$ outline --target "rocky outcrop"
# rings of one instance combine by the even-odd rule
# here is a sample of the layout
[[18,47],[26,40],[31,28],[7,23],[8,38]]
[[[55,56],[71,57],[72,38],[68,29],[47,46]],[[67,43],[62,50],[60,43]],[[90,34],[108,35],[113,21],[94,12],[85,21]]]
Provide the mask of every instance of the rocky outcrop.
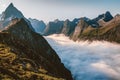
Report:
[[107,22],[113,19],[113,17],[109,11],[107,11],[104,15],[103,21],[104,20],[106,22]]
[[102,14],[97,17],[93,19],[91,19],[97,22],[101,19],[102,19],[106,22],[107,22],[113,19],[113,17],[109,11],[106,11],[106,13]]
[[28,20],[30,21],[32,26],[35,30],[35,32],[40,33],[38,34],[43,34],[44,31],[46,27],[46,25],[42,20],[40,21],[36,19],[29,18]]
[[[92,40],[103,40],[107,41],[120,43],[120,35],[119,37],[120,33],[119,29],[120,27],[120,16],[118,15],[117,15],[113,18],[111,14],[109,13],[111,12],[107,12],[104,14],[100,15],[96,18],[95,18],[92,20],[85,18],[85,17],[80,19],[80,20],[77,26],[76,27],[74,32],[72,36],[70,36],[70,40],[71,39],[75,41],[84,40],[94,41]],[[93,23],[90,22],[93,21]],[[93,26],[94,25],[96,26]]]
[[73,34],[73,32],[75,28],[75,27],[78,23],[80,19],[81,18],[76,18],[72,21],[68,20],[68,19],[64,21],[59,21],[57,18],[55,21],[51,22],[49,22],[44,32],[44,35],[48,36],[46,35],[57,34],[61,34],[61,33],[66,35],[67,36],[71,36],[69,35]]
[[5,10],[2,14],[1,16],[0,23],[0,29],[4,29],[6,26],[10,24],[12,19],[19,18],[19,19],[24,18],[25,20],[28,24],[31,29],[31,30],[35,31],[34,30],[29,20],[26,19],[22,13],[23,12],[21,12],[15,7],[13,7],[15,6],[11,3]]
[[98,28],[91,28],[89,27],[85,30],[84,31],[79,37],[79,41],[80,39],[87,40],[104,40],[112,42],[116,42],[120,43],[120,15],[116,15],[111,21],[107,22],[106,21],[106,25],[105,23],[102,27]]
[[59,21],[57,18],[55,21],[51,22],[48,23],[44,31],[44,34],[45,36],[53,34],[57,34],[61,33],[63,26],[63,21]]
[[101,24],[99,24],[99,21],[104,20],[102,21],[107,22],[113,19],[113,17],[109,11],[105,12],[107,13],[102,14],[95,18],[90,20],[89,18],[87,21],[87,23],[92,26],[92,27],[97,28],[101,26]]
[[15,8],[13,4],[11,3],[2,14],[2,15],[1,19],[4,20],[9,18],[13,19],[11,18],[23,18],[24,17],[22,13],[16,8]]
[[58,56],[55,52],[50,46],[44,38],[40,35],[31,30],[27,22],[23,19],[17,19],[17,18],[11,21],[11,22],[4,30],[0,31],[0,61],[1,59],[0,66],[0,79],[14,79],[21,80],[25,79],[32,80],[36,79],[43,80],[64,80],[62,79],[68,80],[72,80],[71,74],[70,71],[67,70],[61,62],[60,58]]
[[0,29],[2,29],[9,24],[12,19],[17,18],[24,18],[23,14],[16,8],[15,8],[13,4],[11,3],[2,14],[1,16],[0,25],[1,23]]
[[89,24],[83,19],[85,18],[81,18],[74,31],[73,35],[72,35],[69,37],[75,41],[77,40],[83,31],[87,28],[88,28]]
[[67,20],[64,21],[63,28],[61,33],[65,34],[66,36],[70,36],[73,32],[75,29],[76,23],[72,22],[67,19]]

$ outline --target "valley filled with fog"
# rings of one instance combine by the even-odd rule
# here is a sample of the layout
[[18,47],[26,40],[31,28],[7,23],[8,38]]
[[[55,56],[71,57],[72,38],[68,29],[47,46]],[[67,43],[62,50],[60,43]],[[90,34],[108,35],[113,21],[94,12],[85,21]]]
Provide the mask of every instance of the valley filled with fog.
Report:
[[66,67],[67,68],[71,71],[74,79],[77,80],[120,80],[120,45],[119,45],[115,43],[111,43],[103,41],[96,41],[90,42],[86,41],[84,42],[82,41],[78,42],[74,42],[67,37],[61,34],[58,35],[56,34],[48,36],[45,37],[46,39],[52,47],[57,53]]

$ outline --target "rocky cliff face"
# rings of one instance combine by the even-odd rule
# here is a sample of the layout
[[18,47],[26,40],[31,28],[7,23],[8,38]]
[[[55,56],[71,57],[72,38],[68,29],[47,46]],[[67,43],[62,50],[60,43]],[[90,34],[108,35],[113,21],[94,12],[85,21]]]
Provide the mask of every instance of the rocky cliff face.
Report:
[[74,32],[73,35],[70,36],[70,40],[71,39],[75,41],[84,40],[91,40],[89,41],[98,40],[103,40],[107,41],[120,43],[120,35],[119,37],[120,33],[120,15],[117,15],[113,18],[109,12],[105,12],[107,13],[101,15],[94,19],[95,20],[96,20],[98,25],[100,26],[96,27],[92,27],[94,26],[90,24],[88,19],[87,21],[85,18],[81,18],[77,26],[76,27]]
[[97,22],[101,19],[102,19],[106,22],[107,22],[113,19],[113,17],[109,11],[106,11],[106,13],[102,14],[97,17],[93,19],[91,19]]
[[61,33],[66,35],[67,36],[71,36],[69,35],[73,34],[73,32],[75,28],[75,27],[78,23],[80,19],[78,18],[76,18],[72,21],[68,20],[68,19],[64,21],[59,21],[58,19],[52,22],[49,22],[44,32],[44,35],[59,34],[61,34]]
[[88,40],[86,39],[91,40],[104,40],[112,42],[116,42],[120,43],[120,15],[116,15],[111,21],[105,23],[102,27],[98,28],[93,28],[89,27],[85,30],[84,31],[79,37],[79,39]]
[[11,21],[11,22],[4,30],[0,31],[0,61],[1,59],[0,66],[0,79],[18,79],[16,80],[27,79],[32,80],[36,79],[43,80],[61,80],[65,79],[68,80],[72,80],[71,74],[64,66],[58,56],[55,52],[50,46],[44,38],[40,35],[32,31],[29,27],[28,23],[23,19],[17,19],[17,18]]
[[2,14],[0,20],[0,29],[4,29],[6,26],[10,24],[12,19],[19,18],[19,19],[24,18],[25,20],[28,24],[30,28],[34,31],[35,31],[32,26],[29,20],[25,18],[23,14],[22,15],[22,11],[21,13],[16,7],[13,7],[15,6],[11,3],[5,10]]
[[11,3],[2,14],[1,16],[0,23],[1,27],[0,25],[0,29],[2,29],[10,23],[12,19],[17,18],[24,18],[23,14],[16,8],[15,8],[13,4]]
[[28,20],[29,20],[32,26],[35,30],[35,32],[40,33],[38,34],[43,34],[46,27],[46,24],[42,21],[40,21],[36,19],[29,18]]
[[[103,20],[104,22],[107,22],[113,19],[113,17],[110,12],[108,11],[106,13],[97,16],[99,16],[93,19],[89,19],[87,18],[86,19],[84,18],[84,19],[88,24],[95,28],[101,27],[101,24],[99,24],[99,22],[100,20]],[[86,20],[87,19],[87,20]]]
[[73,32],[75,28],[76,24],[77,23],[72,22],[67,19],[67,20],[64,21],[63,28],[61,33],[65,34],[66,36],[70,36]]
[[71,37],[69,38],[75,41],[80,40],[105,40],[109,41],[120,42],[119,39],[120,41],[119,33],[120,35],[119,28],[119,15],[118,15],[113,18],[113,17],[109,11],[105,12],[107,13],[102,14],[97,17],[93,19],[90,19],[86,17],[79,18],[75,18],[73,21],[69,21],[68,19],[64,21],[63,26],[64,27],[60,27],[57,25],[53,25],[56,23],[54,22],[50,22],[48,26],[52,26],[51,27],[47,27],[45,32],[50,32],[48,33],[43,33],[48,35],[53,34],[61,34],[61,33],[69,37]]
[[113,17],[109,11],[107,11],[104,15],[103,21],[104,20],[106,22],[107,22],[113,19]]
[[53,34],[57,34],[61,33],[63,26],[63,21],[56,20],[52,22],[49,22],[44,31],[44,35],[47,35],[45,36]]
[[15,7],[13,7],[15,6],[11,3],[2,14],[2,15],[1,19],[4,20],[9,18],[13,19],[11,18],[23,18],[24,17],[22,13]]
[[77,40],[83,31],[87,28],[88,28],[89,24],[83,19],[81,18],[74,31],[73,35],[70,36],[72,40],[73,39],[75,42]]

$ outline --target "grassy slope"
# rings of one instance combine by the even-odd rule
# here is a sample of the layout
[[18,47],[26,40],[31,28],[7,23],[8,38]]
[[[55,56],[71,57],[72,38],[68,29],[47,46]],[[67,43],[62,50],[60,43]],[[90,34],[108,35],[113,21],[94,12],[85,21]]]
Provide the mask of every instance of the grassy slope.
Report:
[[112,21],[108,24],[106,24],[106,25],[102,27],[97,29],[97,28],[88,27],[79,37],[81,38],[79,39],[87,39],[90,40],[88,39],[92,40],[96,39],[97,40],[103,40],[112,41],[120,43],[120,35],[119,37],[120,31],[120,22],[115,22],[114,20]]

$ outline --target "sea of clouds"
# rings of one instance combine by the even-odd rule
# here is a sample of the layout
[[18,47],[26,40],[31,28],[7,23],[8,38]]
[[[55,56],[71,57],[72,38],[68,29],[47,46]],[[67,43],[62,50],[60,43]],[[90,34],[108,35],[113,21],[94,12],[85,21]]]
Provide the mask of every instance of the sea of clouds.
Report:
[[91,42],[85,41],[86,42],[81,41],[79,42],[75,42],[73,41],[61,34],[59,35],[55,34],[53,35],[52,35],[45,37],[46,39],[52,47],[57,53],[66,67],[67,68],[71,71],[72,74],[74,79],[77,80],[120,80],[120,45],[115,43],[111,43],[104,41],[95,41]]

